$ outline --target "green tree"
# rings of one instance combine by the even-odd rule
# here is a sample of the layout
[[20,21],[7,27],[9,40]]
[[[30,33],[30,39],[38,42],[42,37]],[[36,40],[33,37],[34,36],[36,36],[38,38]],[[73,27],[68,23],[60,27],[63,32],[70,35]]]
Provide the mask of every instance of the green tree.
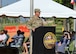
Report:
[[71,0],[53,0],[59,3],[72,9],[73,9],[73,5],[71,4],[70,3]]
[[[54,1],[59,3],[72,9],[73,9],[73,5],[69,2],[71,2],[71,0],[54,0]],[[72,30],[73,22],[72,18],[67,19],[69,20],[69,24],[70,30]],[[66,22],[64,19],[64,24]],[[60,19],[60,21],[61,21],[61,20]]]

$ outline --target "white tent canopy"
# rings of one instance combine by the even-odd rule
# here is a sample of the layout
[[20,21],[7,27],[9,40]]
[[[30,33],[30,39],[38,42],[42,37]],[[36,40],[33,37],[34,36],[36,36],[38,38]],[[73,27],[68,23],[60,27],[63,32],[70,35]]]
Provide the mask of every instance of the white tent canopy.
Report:
[[[41,1],[43,0],[34,0],[34,10],[36,8],[40,8],[41,10],[41,17],[54,17],[52,16],[64,18],[72,17],[76,18],[76,12],[73,10],[62,5],[51,0],[47,0],[49,1],[45,0]],[[30,0],[21,0],[17,2],[7,6],[0,9],[0,15],[4,15],[3,14],[7,16],[16,16],[16,17],[21,15],[25,17],[29,17],[30,15]]]

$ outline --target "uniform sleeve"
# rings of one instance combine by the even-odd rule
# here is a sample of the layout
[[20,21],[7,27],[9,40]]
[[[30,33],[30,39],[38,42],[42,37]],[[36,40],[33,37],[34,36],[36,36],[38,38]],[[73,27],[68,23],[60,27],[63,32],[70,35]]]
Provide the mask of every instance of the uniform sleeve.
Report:
[[46,26],[48,23],[43,19],[42,18],[43,26]]
[[30,19],[26,24],[26,26],[30,29],[32,29],[32,25],[33,19]]
[[38,26],[34,21],[36,20],[33,18],[29,20],[26,24],[29,29],[37,28]]

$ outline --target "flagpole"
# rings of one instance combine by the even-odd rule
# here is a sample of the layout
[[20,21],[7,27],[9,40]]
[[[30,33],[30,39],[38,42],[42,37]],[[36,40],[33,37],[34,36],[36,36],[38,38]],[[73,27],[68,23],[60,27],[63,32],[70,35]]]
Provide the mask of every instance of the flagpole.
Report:
[[34,5],[34,0],[30,0],[30,17],[31,19],[33,15]]
[[2,6],[2,0],[0,0],[0,9]]
[[[74,19],[74,31],[76,31],[76,19]],[[76,3],[74,3],[73,8],[76,12]]]
[[[74,20],[74,31],[76,32],[76,17]],[[76,12],[76,1],[73,6],[73,7]],[[76,44],[74,41],[74,51],[76,47]],[[75,40],[76,42],[76,33],[75,34]],[[73,51],[73,53],[74,53],[74,52]]]
[[[71,0],[71,4],[73,5],[73,8],[76,12],[76,0]],[[76,31],[76,19],[74,17],[74,31]]]
[[[33,15],[34,5],[34,0],[30,0],[30,17],[31,19]],[[28,54],[32,54],[32,45],[33,41],[32,34],[32,30],[30,30],[30,53]]]

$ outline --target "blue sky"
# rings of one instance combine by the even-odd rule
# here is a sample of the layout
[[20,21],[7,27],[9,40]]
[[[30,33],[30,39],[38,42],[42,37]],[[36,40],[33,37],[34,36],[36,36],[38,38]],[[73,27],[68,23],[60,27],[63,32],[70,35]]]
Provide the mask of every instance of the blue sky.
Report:
[[5,6],[15,2],[19,0],[2,0],[2,6]]

